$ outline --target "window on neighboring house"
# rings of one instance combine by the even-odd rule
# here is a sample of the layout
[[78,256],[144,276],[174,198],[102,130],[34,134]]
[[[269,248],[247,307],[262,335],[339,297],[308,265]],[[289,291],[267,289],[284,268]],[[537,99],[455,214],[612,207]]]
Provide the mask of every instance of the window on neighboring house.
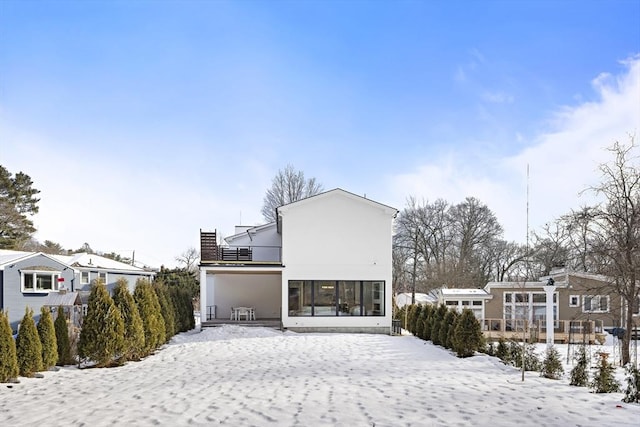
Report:
[[56,291],[58,290],[58,279],[60,275],[60,272],[44,271],[22,271],[21,274],[22,292],[27,293],[31,292],[36,293],[40,293]]
[[632,313],[635,315],[639,315],[640,313],[640,296],[638,296],[635,301],[635,302],[632,307]]
[[108,283],[107,280],[107,273],[105,272],[99,272],[98,274],[98,278],[106,285]]
[[456,306],[458,305],[458,301],[456,300],[446,300],[445,303],[445,305],[450,306]]
[[588,296],[584,296],[583,305],[583,312],[609,312],[609,296],[605,295],[590,295]]
[[89,284],[90,282],[89,276],[89,272],[85,271],[82,271],[81,274],[81,284]]
[[569,300],[569,306],[572,307],[578,307],[580,303],[580,299],[579,295],[570,295]]

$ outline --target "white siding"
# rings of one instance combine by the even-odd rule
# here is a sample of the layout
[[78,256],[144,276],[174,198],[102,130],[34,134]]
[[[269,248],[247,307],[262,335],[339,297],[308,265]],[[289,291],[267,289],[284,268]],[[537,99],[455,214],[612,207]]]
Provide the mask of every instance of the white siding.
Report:
[[306,328],[321,327],[372,328],[391,327],[392,275],[391,263],[392,237],[392,223],[395,210],[339,190],[334,191],[288,206],[281,210],[282,220],[283,271],[282,276],[283,284],[282,301],[283,307],[288,307],[288,280],[368,280],[385,281],[385,316],[371,317],[288,317],[285,309],[283,315],[284,326],[294,328],[299,327]]

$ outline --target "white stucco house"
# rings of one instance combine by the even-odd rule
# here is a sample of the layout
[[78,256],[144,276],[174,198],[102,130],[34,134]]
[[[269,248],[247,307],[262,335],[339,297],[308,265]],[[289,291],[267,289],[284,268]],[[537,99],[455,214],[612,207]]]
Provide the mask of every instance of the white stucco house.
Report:
[[216,232],[201,232],[201,250],[200,281],[202,325],[233,318],[233,307],[252,307],[256,321],[263,319],[277,320],[283,328],[303,332],[310,331],[392,333],[392,242],[393,220],[399,211],[391,207],[340,189],[335,189],[276,208],[277,222],[253,227],[236,227],[235,234],[218,243]]

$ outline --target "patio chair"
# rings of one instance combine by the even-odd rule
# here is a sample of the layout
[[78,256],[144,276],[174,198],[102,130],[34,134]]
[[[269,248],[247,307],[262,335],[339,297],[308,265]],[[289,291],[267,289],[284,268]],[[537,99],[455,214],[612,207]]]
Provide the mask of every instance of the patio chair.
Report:
[[250,312],[251,312],[250,308],[244,307],[238,307],[237,309],[236,307],[237,313],[237,319],[235,320],[239,320],[244,316],[245,321],[246,320],[252,320],[250,319],[251,315]]

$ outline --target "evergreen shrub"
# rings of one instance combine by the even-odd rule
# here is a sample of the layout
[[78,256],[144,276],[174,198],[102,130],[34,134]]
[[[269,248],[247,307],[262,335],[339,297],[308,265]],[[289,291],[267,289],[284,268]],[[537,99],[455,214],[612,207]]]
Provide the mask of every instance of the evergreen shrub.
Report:
[[465,308],[460,315],[456,323],[453,344],[454,342],[454,349],[458,357],[469,357],[474,355],[474,353],[484,347],[484,338],[481,330],[481,326],[474,314],[472,310]]
[[640,372],[637,366],[635,366],[631,363],[627,364],[625,369],[627,386],[625,390],[625,395],[622,401],[626,403],[640,403]]
[[588,386],[589,382],[588,364],[586,350],[584,344],[578,348],[578,352],[575,356],[576,365],[570,370],[570,385],[584,387]]
[[53,368],[57,364],[58,358],[57,342],[56,338],[55,329],[50,310],[46,306],[41,306],[41,315],[37,327],[38,333],[42,347],[42,353],[43,369],[46,370]]
[[544,359],[541,364],[540,375],[543,377],[551,379],[559,379],[563,376],[564,371],[560,357],[559,353],[555,347],[551,347],[546,350]]
[[139,311],[143,324],[145,336],[145,355],[150,354],[164,343],[166,338],[165,331],[164,319],[160,311],[160,305],[154,290],[150,282],[146,279],[138,279],[133,295],[135,301]]
[[78,345],[78,351],[80,358],[93,362],[95,367],[105,367],[114,365],[120,358],[124,349],[124,323],[120,312],[114,303],[105,286],[101,280],[97,280],[92,287],[89,297],[86,317],[84,318]]
[[43,370],[42,351],[42,347],[33,317],[33,311],[27,307],[23,318],[20,324],[18,335],[16,341],[16,349],[20,376],[33,377],[35,373]]
[[593,393],[611,393],[620,391],[620,385],[615,378],[614,373],[615,368],[612,364],[608,362],[608,353],[598,353],[598,361],[595,369],[593,378],[589,386]]
[[59,306],[57,310],[57,315],[54,323],[54,327],[56,336],[57,350],[58,354],[57,365],[62,366],[72,364],[74,363],[71,354],[71,345],[69,335],[69,331],[63,306]]
[[9,322],[8,316],[4,311],[0,310],[0,383],[4,383],[9,382],[17,378],[19,371],[16,349],[16,345]]
[[128,283],[126,279],[120,278],[116,283],[112,296],[114,303],[120,312],[124,323],[124,347],[122,355],[122,361],[131,360],[138,360],[144,355],[145,349],[144,341],[145,337],[143,323],[136,304],[131,294],[128,289]]

